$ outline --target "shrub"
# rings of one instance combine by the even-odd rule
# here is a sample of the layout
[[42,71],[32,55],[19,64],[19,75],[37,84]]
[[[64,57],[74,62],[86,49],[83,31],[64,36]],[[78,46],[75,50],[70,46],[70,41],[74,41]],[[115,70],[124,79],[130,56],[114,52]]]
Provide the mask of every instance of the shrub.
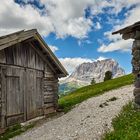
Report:
[[112,72],[110,71],[106,71],[105,74],[104,81],[106,81],[112,79]]

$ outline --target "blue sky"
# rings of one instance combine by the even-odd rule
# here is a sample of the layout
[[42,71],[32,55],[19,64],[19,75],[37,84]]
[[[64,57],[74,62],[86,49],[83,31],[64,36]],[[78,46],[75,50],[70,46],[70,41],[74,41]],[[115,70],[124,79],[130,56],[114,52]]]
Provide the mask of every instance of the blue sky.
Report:
[[128,40],[126,41],[122,40],[120,35],[114,36],[110,34],[114,31],[129,25],[140,20],[140,4],[139,0],[83,0],[79,1],[71,0],[14,0],[16,1],[10,0],[6,1],[2,1],[0,7],[0,35],[2,35],[22,29],[26,29],[37,28],[39,32],[55,54],[70,73],[74,70],[75,67],[84,62],[90,62],[107,58],[111,58],[115,60],[119,63],[121,67],[125,69],[126,73],[130,73],[132,68],[131,67],[131,48],[133,40]]

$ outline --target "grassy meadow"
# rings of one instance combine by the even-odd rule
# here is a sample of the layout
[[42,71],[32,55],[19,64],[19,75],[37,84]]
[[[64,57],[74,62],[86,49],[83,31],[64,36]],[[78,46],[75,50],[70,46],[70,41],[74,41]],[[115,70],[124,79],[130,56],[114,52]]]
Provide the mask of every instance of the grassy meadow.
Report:
[[60,108],[62,108],[66,113],[69,110],[75,105],[82,102],[83,101],[89,98],[102,94],[107,91],[119,88],[123,86],[132,84],[134,80],[134,78],[132,74],[128,74],[130,75],[127,75],[117,78],[110,80],[100,83],[96,84],[83,87],[71,93],[70,94],[59,99],[59,104]]
[[114,119],[112,123],[114,130],[115,131],[109,132],[104,136],[103,140],[140,140],[140,111],[135,110],[132,104],[132,103],[127,104],[129,105],[124,106],[120,114]]

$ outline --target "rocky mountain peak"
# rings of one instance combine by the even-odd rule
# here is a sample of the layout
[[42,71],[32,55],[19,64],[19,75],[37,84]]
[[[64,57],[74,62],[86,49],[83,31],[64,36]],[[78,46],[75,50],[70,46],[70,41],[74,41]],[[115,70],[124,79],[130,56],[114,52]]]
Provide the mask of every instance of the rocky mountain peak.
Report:
[[122,76],[126,73],[125,72],[119,65],[118,62],[114,61],[116,60],[110,59],[104,59],[106,60],[97,61],[91,62],[93,63],[87,62],[89,63],[83,63],[77,67],[73,73],[65,80],[66,83],[71,82],[75,82],[82,85],[86,85],[90,84],[91,80],[94,78],[96,82],[96,83],[101,82],[103,81],[104,77],[106,71],[111,71],[113,75],[113,78],[120,77],[118,76]]

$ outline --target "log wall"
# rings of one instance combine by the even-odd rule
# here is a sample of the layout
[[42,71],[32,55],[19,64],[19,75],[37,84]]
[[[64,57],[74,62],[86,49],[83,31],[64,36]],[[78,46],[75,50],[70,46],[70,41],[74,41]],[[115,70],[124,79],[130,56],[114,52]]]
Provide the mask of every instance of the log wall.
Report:
[[43,87],[44,93],[44,110],[45,114],[51,113],[56,111],[56,110],[58,106],[58,78],[54,76],[53,72],[50,69],[46,64],[45,66],[44,81],[44,89]]

